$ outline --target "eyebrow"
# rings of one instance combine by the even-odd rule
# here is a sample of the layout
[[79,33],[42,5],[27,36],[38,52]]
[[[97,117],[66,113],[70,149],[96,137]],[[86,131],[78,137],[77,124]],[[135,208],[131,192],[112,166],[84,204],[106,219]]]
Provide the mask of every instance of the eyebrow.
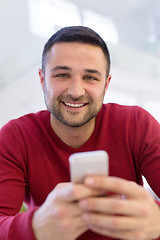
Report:
[[[71,68],[67,66],[63,66],[59,65],[51,69],[51,73],[52,72],[59,70],[63,70],[72,71],[72,68]],[[83,71],[87,73],[98,74],[100,77],[102,75],[98,70],[94,69],[86,69]]]
[[59,65],[51,69],[51,72],[53,72],[57,70],[65,70],[72,71],[72,69],[70,67],[66,66],[61,66]]
[[101,74],[98,70],[94,69],[85,69],[85,72],[89,73],[98,74],[100,77],[101,75]]

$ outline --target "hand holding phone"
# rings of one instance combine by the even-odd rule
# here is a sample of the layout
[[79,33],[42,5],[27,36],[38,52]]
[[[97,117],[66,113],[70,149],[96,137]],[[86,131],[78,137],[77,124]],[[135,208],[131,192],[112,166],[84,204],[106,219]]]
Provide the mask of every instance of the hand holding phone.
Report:
[[106,151],[102,150],[96,150],[98,151],[93,151],[76,153],[72,154],[69,158],[70,172],[71,181],[75,183],[82,183],[85,176],[92,174],[93,175],[108,175],[108,155]]

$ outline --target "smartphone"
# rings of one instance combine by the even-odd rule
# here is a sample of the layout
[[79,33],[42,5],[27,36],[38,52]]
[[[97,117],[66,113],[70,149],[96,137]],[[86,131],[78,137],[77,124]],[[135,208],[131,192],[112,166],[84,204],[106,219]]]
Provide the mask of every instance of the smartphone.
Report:
[[103,150],[96,150],[98,151],[94,151],[75,153],[71,155],[70,155],[69,159],[70,173],[71,181],[75,183],[82,183],[85,176],[90,175],[108,175],[108,164],[109,158],[107,152]]

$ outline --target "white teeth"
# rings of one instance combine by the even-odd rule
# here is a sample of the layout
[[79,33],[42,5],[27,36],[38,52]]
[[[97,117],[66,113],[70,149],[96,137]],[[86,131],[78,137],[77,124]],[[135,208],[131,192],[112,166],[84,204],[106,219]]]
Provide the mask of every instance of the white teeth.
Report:
[[81,107],[85,105],[83,104],[76,104],[70,103],[66,103],[64,104],[71,107],[75,107],[76,108],[77,107]]

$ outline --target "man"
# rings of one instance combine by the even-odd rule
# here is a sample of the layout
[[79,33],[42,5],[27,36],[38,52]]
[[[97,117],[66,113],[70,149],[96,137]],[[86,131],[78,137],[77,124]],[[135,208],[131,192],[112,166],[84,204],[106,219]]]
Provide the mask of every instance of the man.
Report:
[[[158,239],[160,235],[160,210],[158,205],[151,196],[142,186],[142,173],[146,178],[156,194],[160,196],[160,125],[149,113],[138,107],[121,106],[116,104],[103,104],[103,98],[111,81],[110,68],[110,57],[106,44],[97,33],[88,28],[81,26],[77,27],[70,27],[62,29],[53,35],[45,45],[42,57],[42,69],[38,70],[46,105],[48,110],[24,116],[16,120],[12,120],[1,129],[0,147],[0,240],[7,240],[44,240],[78,240],[133,239]],[[70,183],[68,158],[72,153],[105,149],[109,154],[109,176],[89,176],[85,178],[83,184],[74,184]],[[30,209],[25,213],[18,213],[24,199]]]

